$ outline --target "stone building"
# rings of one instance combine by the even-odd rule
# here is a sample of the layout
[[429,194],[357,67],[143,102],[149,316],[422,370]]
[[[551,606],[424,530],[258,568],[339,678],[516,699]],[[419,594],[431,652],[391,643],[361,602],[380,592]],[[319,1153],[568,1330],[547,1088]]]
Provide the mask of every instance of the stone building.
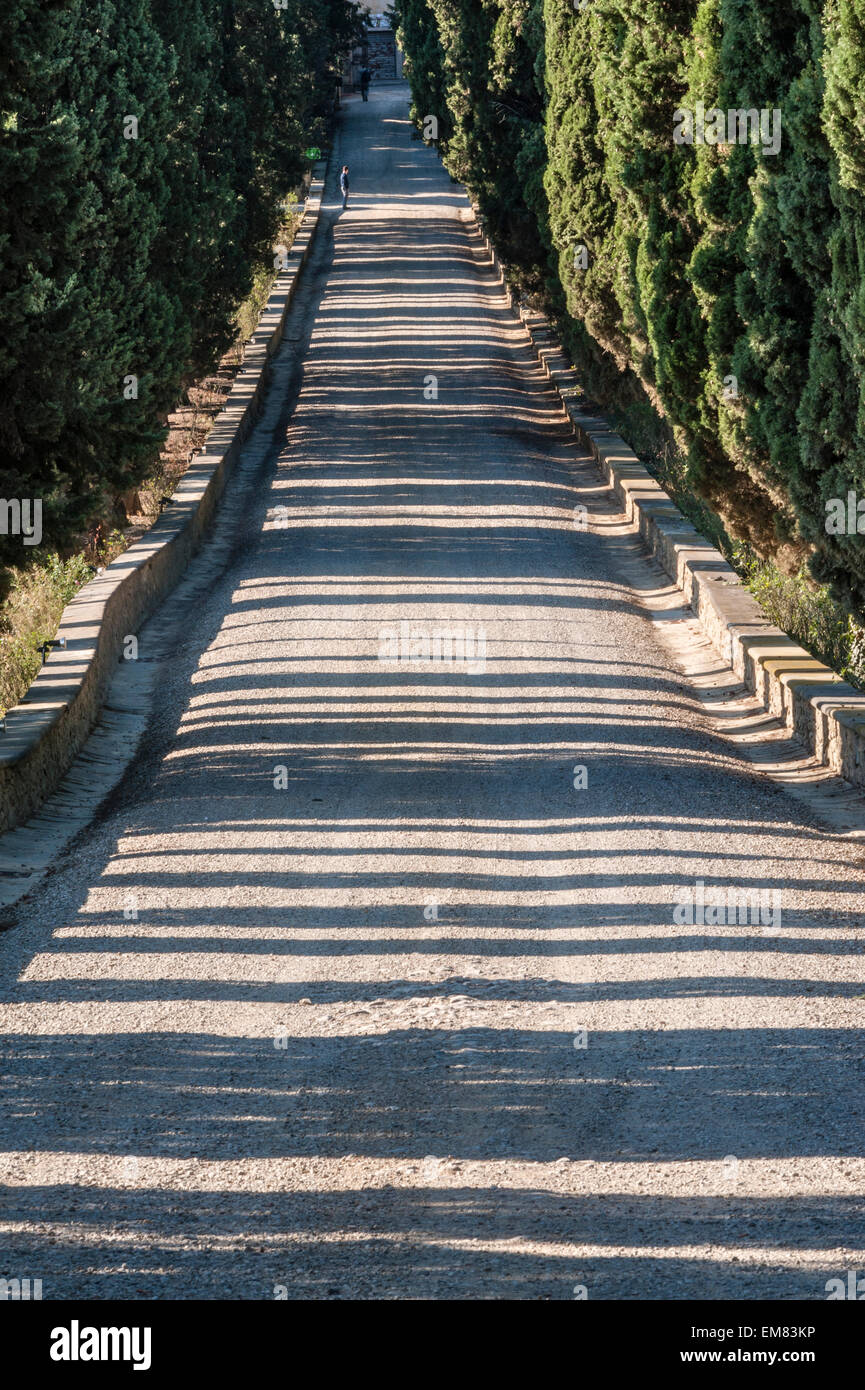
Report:
[[403,71],[403,55],[396,43],[389,12],[391,7],[390,0],[367,0],[365,7],[370,12],[363,43],[356,45],[351,55],[350,62],[343,65],[346,79],[343,90],[357,90],[360,73],[364,66],[369,68],[373,85],[383,82],[401,80]]

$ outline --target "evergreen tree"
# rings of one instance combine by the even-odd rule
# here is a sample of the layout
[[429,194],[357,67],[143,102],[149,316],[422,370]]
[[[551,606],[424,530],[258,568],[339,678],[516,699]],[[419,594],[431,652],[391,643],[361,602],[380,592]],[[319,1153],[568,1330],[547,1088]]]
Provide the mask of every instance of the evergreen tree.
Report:
[[[49,8],[22,0],[19,23],[9,37],[8,81],[3,83],[2,146],[3,267],[0,299],[9,328],[0,362],[0,441],[3,491],[43,497],[48,537],[75,526],[131,478],[156,439],[151,405],[170,370],[170,349],[161,345],[172,328],[170,303],[148,277],[148,256],[167,197],[162,170],[168,110],[164,81],[165,56],[143,0],[125,4],[121,16],[111,0],[95,0],[85,8],[75,0]],[[135,390],[123,395],[127,377],[138,376]]]
[[861,0],[831,0],[823,14],[824,41],[823,74],[825,79],[822,121],[829,147],[829,204],[836,214],[825,245],[830,267],[816,299],[807,382],[800,411],[800,462],[795,493],[803,531],[815,548],[811,570],[860,615],[865,613],[865,536],[827,533],[827,502],[846,498],[852,489],[858,501],[865,496],[865,120],[865,3]]
[[[332,93],[336,54],[356,30],[357,10],[348,0],[290,0],[285,8],[244,0],[89,0],[9,0],[0,13],[0,304],[4,325],[0,354],[0,496],[42,498],[47,541],[70,541],[93,516],[106,514],[115,496],[139,480],[155,456],[166,412],[177,399],[183,381],[211,364],[232,339],[235,311],[250,287],[255,266],[269,263],[282,200],[300,175],[310,134],[320,136]],[[3,552],[23,559],[18,541],[7,539]]]

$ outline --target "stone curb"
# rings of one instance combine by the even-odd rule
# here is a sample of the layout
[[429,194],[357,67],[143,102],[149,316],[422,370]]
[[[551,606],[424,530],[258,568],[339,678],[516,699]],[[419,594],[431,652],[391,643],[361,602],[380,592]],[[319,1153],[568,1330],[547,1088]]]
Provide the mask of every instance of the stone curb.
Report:
[[52,650],[21,703],[7,712],[5,732],[0,732],[0,833],[26,821],[61,781],[93,727],[129,635],[133,635],[179,580],[210,522],[242,446],[254,424],[269,381],[271,358],[281,343],[285,320],[317,231],[327,169],[326,160],[315,165],[302,222],[244,354],[244,358],[221,413],[216,417],[201,454],[196,456],[155,525],[90,582],[65,607],[55,639],[66,645]]
[[[611,428],[605,417],[584,412],[577,403],[581,393],[579,375],[571,366],[546,316],[519,308],[519,313],[542,367],[558,393],[580,445],[592,454],[630,522],[636,524],[647,548],[679,588],[717,652],[769,712],[810,749],[818,762],[860,789],[865,789],[865,697],[771,623],[723,556],[691,524],[629,446]],[[507,283],[507,274],[478,217],[483,244],[505,288],[509,304],[514,308],[514,296]]]
[[540,316],[521,315],[543,368],[558,392],[581,445],[593,454],[629,521],[637,525],[643,541],[681,591],[716,650],[750,691],[757,695],[766,710],[809,748],[818,762],[856,786],[865,789],[865,697],[771,623],[725,558],[690,524],[658,482],[603,417],[587,414],[575,402],[579,384],[547,321]]

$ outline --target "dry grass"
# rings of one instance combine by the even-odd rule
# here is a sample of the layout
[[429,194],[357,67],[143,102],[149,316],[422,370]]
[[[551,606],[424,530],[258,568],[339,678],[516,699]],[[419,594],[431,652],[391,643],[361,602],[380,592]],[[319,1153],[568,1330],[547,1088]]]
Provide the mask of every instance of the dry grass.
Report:
[[1,574],[6,590],[4,601],[0,607],[0,710],[4,713],[20,699],[39,669],[41,657],[37,647],[54,636],[64,607],[97,570],[96,556],[76,555],[64,560],[50,552],[25,568],[8,568]]

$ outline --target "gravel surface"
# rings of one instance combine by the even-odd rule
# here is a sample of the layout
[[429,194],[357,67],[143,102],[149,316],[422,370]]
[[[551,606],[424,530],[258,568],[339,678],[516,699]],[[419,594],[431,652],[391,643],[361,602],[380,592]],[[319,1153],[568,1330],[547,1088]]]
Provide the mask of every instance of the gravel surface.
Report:
[[[864,1266],[862,844],[828,830],[717,733],[644,607],[658,580],[575,441],[484,256],[462,192],[409,129],[405,88],[392,87],[346,106],[308,298],[308,341],[297,408],[249,504],[226,509],[237,538],[233,559],[199,601],[161,674],[159,709],[121,786],[0,940],[0,1033],[3,1043],[0,1275],[42,1278],[45,1298],[259,1298],[825,1299],[825,1281]],[[775,892],[772,911],[683,921],[677,894]],[[384,660],[398,644],[422,659],[444,628],[462,661]],[[332,184],[343,160],[352,166],[352,202],[343,214]],[[577,496],[591,507],[589,532],[573,529]]]

